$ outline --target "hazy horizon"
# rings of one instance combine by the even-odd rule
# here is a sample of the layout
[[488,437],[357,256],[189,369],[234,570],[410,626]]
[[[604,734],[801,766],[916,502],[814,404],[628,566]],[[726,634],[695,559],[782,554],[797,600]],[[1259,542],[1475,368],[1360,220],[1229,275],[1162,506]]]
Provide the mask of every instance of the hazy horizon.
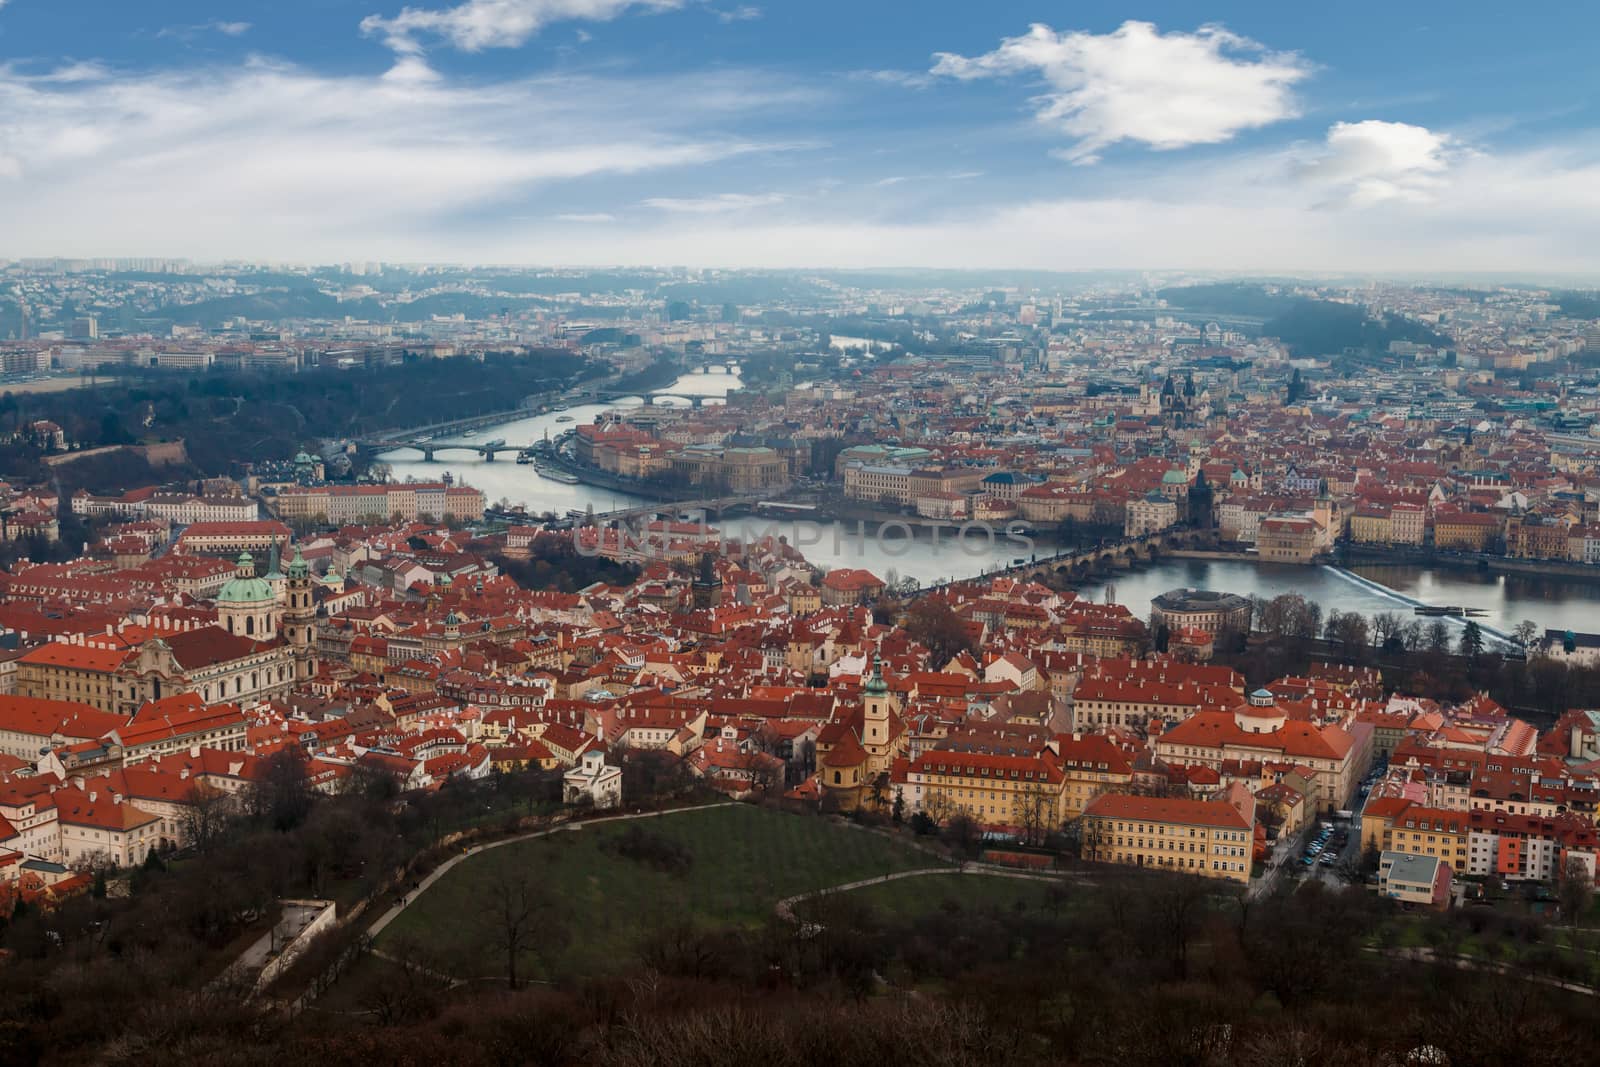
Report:
[[1600,275],[1600,166],[1587,42],[1600,30],[1600,12],[1569,7],[1510,20],[1482,5],[1456,5],[1445,19],[1363,2],[1331,11],[1283,11],[1232,0],[1197,12],[1183,4],[1149,3],[1132,19],[1113,4],[965,6],[723,3],[692,0],[366,0],[349,4],[236,5],[225,19],[199,0],[143,6],[0,1],[0,253],[12,257],[156,257],[298,263],[360,260],[599,266],[655,263],[731,269],[889,269],[908,265],[1010,269],[1552,277]]

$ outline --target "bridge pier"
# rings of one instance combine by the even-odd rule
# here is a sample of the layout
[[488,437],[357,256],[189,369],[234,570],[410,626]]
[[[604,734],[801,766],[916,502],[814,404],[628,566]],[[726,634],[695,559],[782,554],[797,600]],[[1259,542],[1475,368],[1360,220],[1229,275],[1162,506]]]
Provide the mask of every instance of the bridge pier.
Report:
[[424,462],[432,463],[435,459],[433,448],[422,448]]

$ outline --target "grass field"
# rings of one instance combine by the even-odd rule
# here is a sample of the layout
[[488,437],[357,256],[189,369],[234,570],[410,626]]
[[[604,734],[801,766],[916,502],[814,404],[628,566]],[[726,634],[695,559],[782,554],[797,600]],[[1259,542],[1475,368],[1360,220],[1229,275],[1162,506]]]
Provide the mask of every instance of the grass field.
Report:
[[[997,909],[1010,910],[1020,904],[1029,911],[1049,907],[1047,895],[1052,886],[1042,882],[992,875],[933,875],[899,880],[849,891],[851,898],[865,902],[877,910],[903,918],[944,910],[980,911]],[[1068,887],[1069,899],[1073,887]]]
[[[36,379],[24,382],[0,382],[0,393],[7,392],[17,394],[38,394],[60,392],[84,387],[89,383],[85,380],[77,377],[70,378],[52,378]],[[108,380],[104,375],[97,379],[99,384],[106,384]]]
[[[410,940],[421,946],[440,967],[463,978],[490,975],[504,969],[492,923],[482,917],[486,895],[504,870],[530,872],[544,890],[565,945],[528,954],[523,963],[528,975],[563,976],[601,973],[634,964],[639,941],[652,931],[686,919],[697,924],[757,926],[771,918],[777,900],[899,870],[942,865],[937,859],[897,841],[822,819],[736,804],[630,822],[608,822],[490,850],[458,865],[418,898],[379,936],[377,947],[384,951]],[[674,875],[602,849],[603,842],[635,826],[683,845],[693,858],[687,872]]]

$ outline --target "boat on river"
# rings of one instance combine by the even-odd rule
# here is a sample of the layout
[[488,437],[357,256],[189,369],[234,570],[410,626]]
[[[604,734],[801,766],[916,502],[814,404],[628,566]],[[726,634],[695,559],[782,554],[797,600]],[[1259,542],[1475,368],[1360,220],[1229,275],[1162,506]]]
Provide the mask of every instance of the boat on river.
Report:
[[565,484],[572,485],[581,484],[581,479],[568,472],[539,461],[535,458],[534,463],[536,472],[542,477]]

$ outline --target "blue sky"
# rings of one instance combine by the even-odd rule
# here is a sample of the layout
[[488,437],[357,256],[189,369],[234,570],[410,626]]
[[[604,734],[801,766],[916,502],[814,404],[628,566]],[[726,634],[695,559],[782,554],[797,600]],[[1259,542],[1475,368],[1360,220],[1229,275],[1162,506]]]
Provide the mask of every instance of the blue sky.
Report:
[[771,266],[986,266],[1232,270],[1600,272],[1600,105],[1593,56],[1600,20],[1596,5],[1523,3],[1514,11],[1475,2],[1127,4],[640,0],[279,0],[269,3],[0,0],[0,255],[166,255],[214,258]]

